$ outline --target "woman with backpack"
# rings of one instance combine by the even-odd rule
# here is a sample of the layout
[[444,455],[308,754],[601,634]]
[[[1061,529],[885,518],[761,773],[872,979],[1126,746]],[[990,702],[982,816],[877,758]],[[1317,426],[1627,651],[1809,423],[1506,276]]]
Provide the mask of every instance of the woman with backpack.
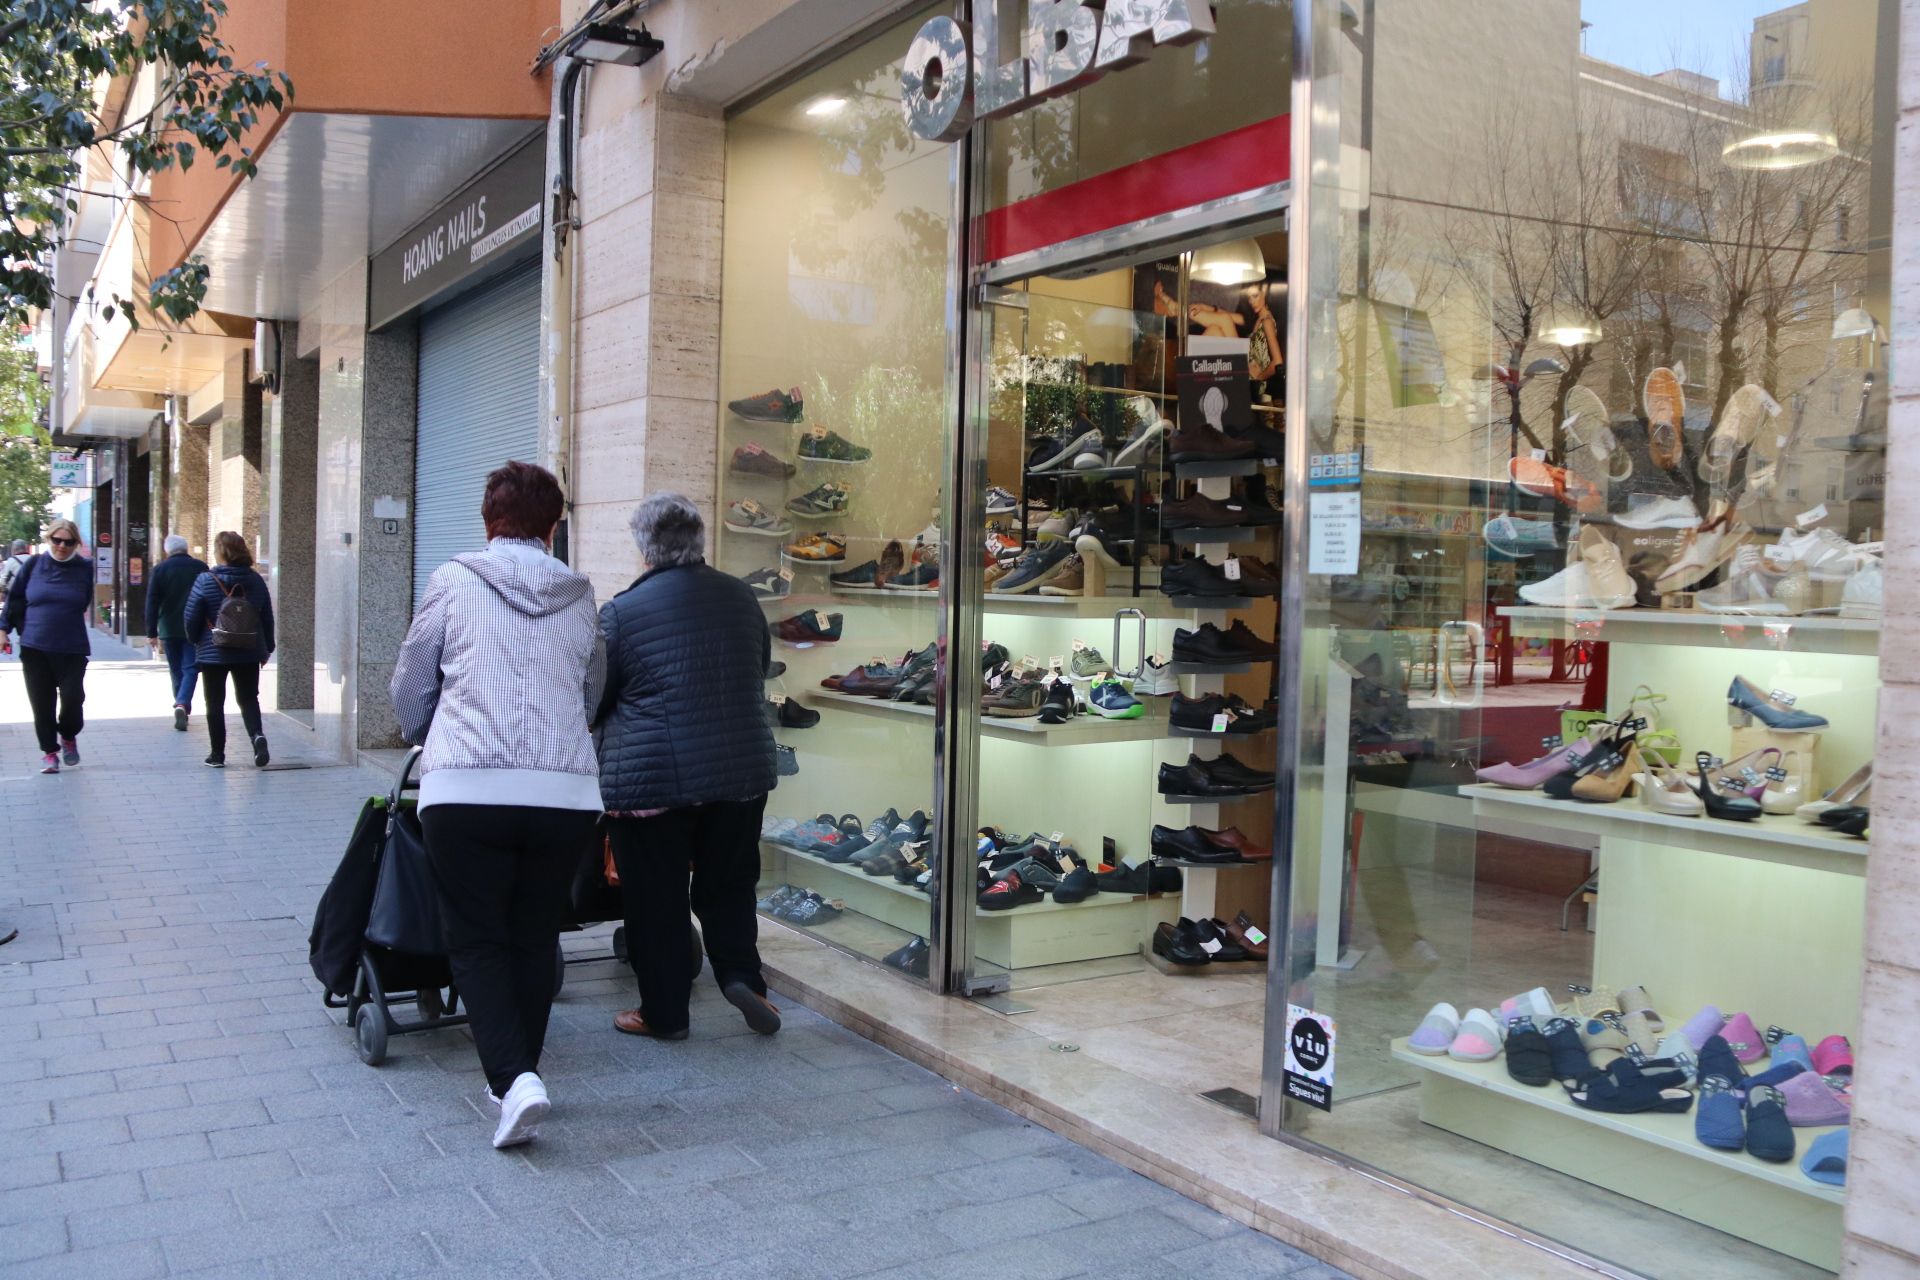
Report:
[[94,598],[94,562],[79,554],[80,532],[72,520],[54,520],[48,531],[49,552],[26,560],[11,581],[0,626],[0,651],[11,650],[13,633],[19,635],[21,667],[43,757],[41,773],[57,775],[63,762],[70,767],[81,763],[76,740],[83,727],[84,677],[89,657],[88,614]]
[[274,649],[273,611],[267,585],[253,567],[253,556],[244,538],[234,531],[221,531],[214,539],[217,565],[197,579],[186,601],[183,620],[186,637],[195,647],[211,750],[204,762],[210,768],[225,766],[226,725],[224,718],[226,687],[230,676],[257,766],[264,767],[270,760],[259,703],[260,669]]

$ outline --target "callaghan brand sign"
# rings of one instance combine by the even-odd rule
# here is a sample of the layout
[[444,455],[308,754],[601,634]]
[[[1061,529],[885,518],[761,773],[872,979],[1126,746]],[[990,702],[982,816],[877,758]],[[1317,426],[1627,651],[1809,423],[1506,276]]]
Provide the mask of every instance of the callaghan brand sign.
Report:
[[377,328],[476,276],[490,273],[518,256],[511,251],[539,238],[546,167],[542,139],[536,136],[472,181],[371,260],[369,325]]
[[902,100],[910,129],[927,140],[952,141],[963,136],[974,120],[999,117],[1041,100],[1070,92],[1111,70],[1143,60],[1153,47],[1185,44],[1214,34],[1215,22],[1210,0],[1106,0],[1101,8],[1080,0],[1030,0],[1019,58],[993,66],[1000,44],[997,0],[977,0],[972,27],[947,16],[932,17],[919,30],[910,45],[902,71]]

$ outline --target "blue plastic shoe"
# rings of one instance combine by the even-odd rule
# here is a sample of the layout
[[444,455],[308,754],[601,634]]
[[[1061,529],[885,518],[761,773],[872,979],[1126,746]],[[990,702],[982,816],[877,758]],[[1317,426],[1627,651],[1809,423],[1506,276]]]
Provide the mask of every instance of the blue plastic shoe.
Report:
[[1805,732],[1830,727],[1826,717],[1795,709],[1791,695],[1763,693],[1744,677],[1736,675],[1728,691],[1729,723],[1735,727],[1743,727],[1758,719],[1768,728],[1777,732]]

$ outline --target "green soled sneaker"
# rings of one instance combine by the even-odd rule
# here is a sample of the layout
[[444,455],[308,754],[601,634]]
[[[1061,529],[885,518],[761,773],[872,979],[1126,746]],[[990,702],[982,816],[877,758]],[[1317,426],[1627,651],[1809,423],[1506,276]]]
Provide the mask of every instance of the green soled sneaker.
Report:
[[1145,705],[1132,696],[1120,681],[1114,679],[1098,680],[1091,687],[1087,700],[1089,708],[1102,717],[1110,719],[1137,719],[1145,714]]

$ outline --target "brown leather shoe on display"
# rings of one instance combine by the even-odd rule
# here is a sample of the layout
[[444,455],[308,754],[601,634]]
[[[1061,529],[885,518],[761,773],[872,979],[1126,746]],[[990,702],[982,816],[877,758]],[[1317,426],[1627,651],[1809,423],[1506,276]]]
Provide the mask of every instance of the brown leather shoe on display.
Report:
[[654,1029],[647,1024],[638,1009],[617,1011],[613,1019],[616,1030],[626,1034],[675,1041],[687,1039],[689,1032],[685,1028],[675,1031],[662,1032]]
[[1218,830],[1201,830],[1208,841],[1223,849],[1232,849],[1238,851],[1242,857],[1251,860],[1270,860],[1273,856],[1271,850],[1255,843],[1234,826]]
[[1268,957],[1268,946],[1264,933],[1260,933],[1261,941],[1254,942],[1249,931],[1254,929],[1252,923],[1247,915],[1243,911],[1232,922],[1216,922],[1224,933],[1243,948],[1252,959],[1265,961]]

